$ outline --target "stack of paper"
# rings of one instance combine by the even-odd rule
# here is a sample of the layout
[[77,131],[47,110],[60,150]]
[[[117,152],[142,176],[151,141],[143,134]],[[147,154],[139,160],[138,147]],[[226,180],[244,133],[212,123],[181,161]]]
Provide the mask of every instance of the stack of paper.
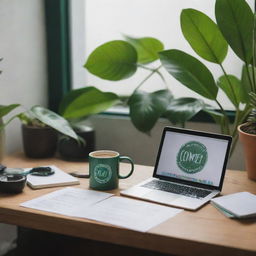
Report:
[[76,217],[85,218],[102,222],[135,230],[145,232],[155,226],[165,221],[179,213],[183,211],[182,210],[141,201],[115,196],[109,193],[73,188],[65,188],[26,202],[22,203],[21,206],[35,209],[45,211]]
[[256,195],[254,195],[248,192],[241,192],[233,194],[232,194],[211,199],[212,206],[213,205],[225,215],[230,218],[243,218],[256,217]]

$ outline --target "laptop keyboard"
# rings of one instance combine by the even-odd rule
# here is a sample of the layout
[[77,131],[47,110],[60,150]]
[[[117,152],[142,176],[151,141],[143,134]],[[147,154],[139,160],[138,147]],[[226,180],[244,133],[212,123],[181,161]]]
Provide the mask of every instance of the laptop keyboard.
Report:
[[141,186],[144,187],[159,190],[169,192],[186,196],[194,198],[203,198],[210,194],[213,191],[192,187],[190,186],[186,186],[175,183],[168,182],[164,182],[157,180],[153,180]]

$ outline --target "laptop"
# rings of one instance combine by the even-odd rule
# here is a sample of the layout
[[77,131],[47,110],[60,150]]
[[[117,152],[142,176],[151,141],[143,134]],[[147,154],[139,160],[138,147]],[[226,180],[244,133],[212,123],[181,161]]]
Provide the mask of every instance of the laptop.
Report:
[[207,202],[221,192],[232,139],[231,136],[198,131],[171,127],[165,127],[162,136],[152,178],[146,180],[126,190],[120,191],[121,195],[132,197],[177,207],[192,210],[196,210]]

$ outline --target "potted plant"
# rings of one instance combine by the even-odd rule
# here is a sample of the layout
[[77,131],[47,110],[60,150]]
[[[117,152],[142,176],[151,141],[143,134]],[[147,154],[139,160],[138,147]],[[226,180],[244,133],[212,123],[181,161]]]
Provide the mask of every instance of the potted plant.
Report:
[[17,115],[17,117],[21,120],[22,124],[23,145],[26,156],[33,158],[42,158],[49,157],[53,156],[56,151],[57,144],[58,132],[65,135],[73,138],[78,141],[80,140],[78,136],[74,131],[67,120],[62,117],[54,112],[41,106],[34,106],[29,110],[24,112]]
[[[253,75],[254,71],[252,63],[252,41],[254,17],[253,12],[245,0],[216,0],[215,9],[216,23],[204,13],[194,9],[186,9],[182,11],[180,18],[182,33],[192,48],[199,57],[205,60],[218,65],[223,72],[222,76],[215,79],[209,69],[198,59],[180,50],[174,49],[166,50],[163,45],[158,39],[149,37],[135,38],[125,36],[125,40],[117,40],[108,42],[96,48],[89,56],[84,66],[89,72],[103,79],[115,81],[127,78],[135,74],[136,70],[140,68],[147,69],[150,73],[137,86],[126,102],[129,107],[131,120],[137,129],[148,134],[160,116],[164,116],[173,123],[179,123],[183,125],[200,111],[203,111],[210,115],[219,126],[222,133],[233,136],[233,143],[231,152],[233,152],[238,138],[237,127],[245,121],[251,109],[248,93],[255,91],[256,86]],[[160,68],[163,67],[184,86],[200,95],[202,99],[192,98],[174,98],[171,92],[168,88],[150,93],[141,90],[141,86],[153,75],[159,75],[165,84]],[[240,78],[227,73],[223,63],[227,55],[229,45],[235,54],[243,61]],[[229,116],[217,97],[222,90],[235,108],[234,124],[231,124]],[[203,99],[207,99],[217,104],[217,109],[206,103]],[[151,63],[160,60],[161,65],[153,68]]]
[[103,92],[93,87],[84,88],[72,90],[68,93],[65,96],[61,102],[59,108],[59,114],[68,121],[71,126],[77,134],[77,135],[83,139],[83,143],[81,143],[70,136],[64,135],[59,136],[57,149],[59,154],[63,159],[68,160],[80,160],[84,161],[87,160],[89,152],[94,151],[95,149],[95,133],[94,129],[85,119],[91,115],[96,114],[105,110],[110,107],[119,102],[119,98],[116,94],[107,92]]
[[239,138],[243,146],[245,159],[245,166],[247,173],[249,179],[256,180],[256,127],[256,94],[254,93],[249,94],[251,95],[252,110],[248,118],[247,122],[238,126],[239,136]]

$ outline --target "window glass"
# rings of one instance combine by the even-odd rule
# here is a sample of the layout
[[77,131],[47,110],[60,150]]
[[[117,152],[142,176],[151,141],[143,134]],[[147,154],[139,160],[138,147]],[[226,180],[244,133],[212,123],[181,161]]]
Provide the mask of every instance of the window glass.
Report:
[[[155,37],[164,43],[165,49],[177,49],[182,50],[194,56],[204,63],[210,69],[214,76],[215,80],[223,74],[219,66],[201,59],[192,49],[183,36],[180,27],[180,14],[183,8],[193,8],[202,11],[215,21],[214,12],[215,0],[118,0],[72,0],[72,34],[73,88],[78,88],[87,85],[93,85],[104,91],[111,91],[121,95],[129,95],[137,86],[149,73],[149,71],[140,69],[131,78],[117,82],[102,80],[91,74],[82,67],[90,53],[98,46],[108,41],[119,39],[123,39],[123,34],[135,37]],[[162,68],[161,70],[165,77],[169,88],[176,97],[190,96],[199,98],[201,97],[185,87],[177,81]],[[227,73],[235,75],[240,78],[242,63],[229,47],[228,55],[223,64]],[[164,88],[163,83],[159,76],[154,75],[143,85],[142,89],[152,91]],[[226,109],[233,109],[232,105],[223,93],[219,93],[218,99]],[[248,3],[253,7],[253,0],[247,0]],[[150,64],[155,67],[160,64],[158,62]],[[213,102],[204,100],[214,106]]]

